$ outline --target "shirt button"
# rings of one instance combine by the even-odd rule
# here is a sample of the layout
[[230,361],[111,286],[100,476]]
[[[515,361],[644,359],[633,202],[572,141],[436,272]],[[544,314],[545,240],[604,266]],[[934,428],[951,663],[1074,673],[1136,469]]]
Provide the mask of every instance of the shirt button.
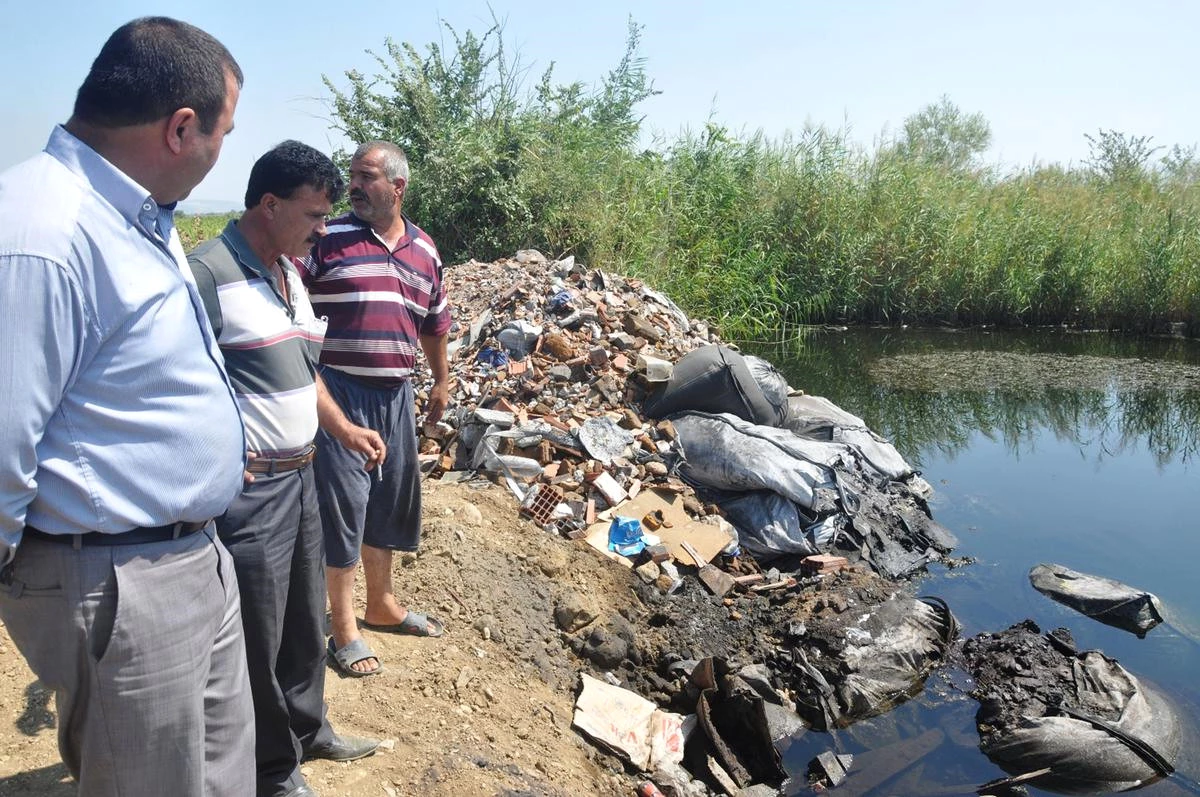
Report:
[[142,209],[145,211],[149,211],[153,210],[153,206],[149,203],[147,203],[143,205]]

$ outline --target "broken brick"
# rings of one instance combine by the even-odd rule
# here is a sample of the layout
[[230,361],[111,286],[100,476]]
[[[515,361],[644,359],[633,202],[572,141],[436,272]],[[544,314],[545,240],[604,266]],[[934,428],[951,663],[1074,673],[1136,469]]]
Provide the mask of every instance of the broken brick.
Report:
[[801,560],[801,570],[806,575],[812,575],[836,573],[848,567],[850,562],[844,557],[825,554],[818,554],[808,556]]

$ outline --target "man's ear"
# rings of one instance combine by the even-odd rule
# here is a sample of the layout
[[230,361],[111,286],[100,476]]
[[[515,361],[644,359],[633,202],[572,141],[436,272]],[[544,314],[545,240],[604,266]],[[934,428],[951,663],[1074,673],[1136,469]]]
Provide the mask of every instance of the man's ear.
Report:
[[175,154],[180,154],[183,150],[185,138],[191,136],[198,130],[199,122],[196,112],[192,108],[185,107],[177,110],[167,119],[164,128],[165,145]]
[[403,198],[406,188],[406,182],[404,178],[397,177],[393,182],[394,187],[398,192],[400,198]]
[[268,218],[273,218],[278,208],[279,202],[279,198],[271,192],[265,192],[260,200],[260,204]]

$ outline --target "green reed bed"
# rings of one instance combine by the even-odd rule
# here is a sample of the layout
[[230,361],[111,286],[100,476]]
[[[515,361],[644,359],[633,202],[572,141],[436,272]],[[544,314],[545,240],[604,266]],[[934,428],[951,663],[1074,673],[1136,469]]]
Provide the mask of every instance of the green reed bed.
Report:
[[353,141],[382,136],[407,147],[414,172],[406,208],[438,241],[446,261],[502,257],[526,245],[645,277],[695,313],[717,320],[729,336],[777,337],[800,325],[822,323],[1072,325],[1144,330],[1200,322],[1200,196],[1193,153],[1176,148],[1163,169],[1145,140],[1102,131],[1092,162],[1068,169],[1053,165],[1003,172],[979,160],[990,136],[982,117],[962,115],[946,98],[909,119],[901,135],[866,152],[841,132],[817,128],[776,139],[736,133],[718,125],[642,143],[639,104],[655,92],[638,51],[638,27],[631,25],[627,49],[617,67],[594,86],[555,83],[549,70],[533,88],[525,85],[528,69],[506,49],[499,26],[480,36],[454,33],[451,47],[387,44],[375,76],[347,73],[348,89],[329,81],[337,124]]

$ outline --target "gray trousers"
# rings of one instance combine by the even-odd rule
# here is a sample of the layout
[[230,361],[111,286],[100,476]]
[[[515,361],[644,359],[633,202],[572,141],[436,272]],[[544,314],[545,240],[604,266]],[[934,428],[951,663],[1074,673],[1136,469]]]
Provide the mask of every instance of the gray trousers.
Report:
[[278,797],[305,783],[299,767],[305,750],[330,743],[334,735],[326,719],[324,696],[326,661],[324,626],[326,592],[322,535],[312,466],[274,475],[257,474],[217,523],[218,534],[232,555],[242,596],[242,613],[256,730],[257,796]]
[[86,797],[136,797],[168,793],[185,797],[245,797],[254,789],[253,726],[236,580],[231,559],[209,528],[176,540],[142,545],[74,547],[26,537],[22,542],[0,589],[0,618],[36,676],[56,694],[60,754]]

